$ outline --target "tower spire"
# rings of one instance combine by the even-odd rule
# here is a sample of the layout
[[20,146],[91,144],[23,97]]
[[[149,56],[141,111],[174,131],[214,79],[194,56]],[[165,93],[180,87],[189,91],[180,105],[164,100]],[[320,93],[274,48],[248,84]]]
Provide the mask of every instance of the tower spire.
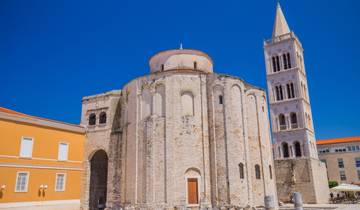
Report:
[[280,3],[278,0],[277,5],[275,19],[273,29],[272,39],[273,38],[280,36],[284,34],[290,33],[290,30],[284,15],[281,8]]

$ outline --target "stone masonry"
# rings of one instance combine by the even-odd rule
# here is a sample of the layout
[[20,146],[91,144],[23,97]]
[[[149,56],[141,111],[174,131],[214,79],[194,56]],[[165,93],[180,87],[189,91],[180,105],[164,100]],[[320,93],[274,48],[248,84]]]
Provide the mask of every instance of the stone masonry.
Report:
[[290,30],[280,6],[280,4],[277,5],[275,21],[272,38],[264,42],[264,47],[268,89],[270,105],[270,113],[272,125],[273,147],[275,162],[277,189],[279,200],[285,202],[291,202],[291,195],[295,192],[300,192],[305,203],[327,203],[329,199],[329,191],[325,165],[319,161],[315,141],[315,134],[313,125],[311,108],[307,85],[307,78],[305,70],[302,45],[294,33]]
[[[95,209],[106,203],[106,209],[191,209],[238,208],[264,206],[264,196],[270,195],[277,199],[266,95],[264,91],[248,84],[236,77],[213,73],[213,60],[206,54],[196,50],[179,49],[160,52],[150,59],[150,74],[131,81],[120,90],[83,98],[81,124],[87,128],[83,184],[81,203],[81,209]],[[107,154],[102,160],[108,160],[108,169],[91,178],[91,173],[96,172],[100,157],[100,151]],[[103,175],[107,175],[107,184],[106,193],[95,192],[98,188],[92,185],[104,184]]]

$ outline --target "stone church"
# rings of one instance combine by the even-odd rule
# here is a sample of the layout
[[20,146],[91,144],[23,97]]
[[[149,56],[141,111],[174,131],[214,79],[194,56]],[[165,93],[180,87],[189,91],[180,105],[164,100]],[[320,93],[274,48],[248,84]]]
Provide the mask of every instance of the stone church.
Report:
[[300,191],[308,203],[326,203],[328,192],[325,166],[318,160],[303,58],[303,50],[299,39],[290,31],[280,7],[278,4],[272,39],[264,42],[265,56],[274,146],[271,142],[269,116],[265,91],[247,83],[238,77],[214,73],[213,68],[214,62],[206,53],[191,49],[174,49],[157,53],[149,59],[150,74],[132,80],[121,89],[83,98],[81,124],[86,127],[86,139],[81,204],[81,209],[221,209],[257,207],[264,206],[264,196],[272,196],[274,200],[289,201],[291,192]]
[[213,61],[205,52],[189,49],[175,49],[157,53],[149,59],[150,74],[130,81],[122,89],[83,98],[81,123],[87,127],[86,157],[81,209],[96,209],[100,206],[109,209],[180,209],[186,208],[197,209],[229,207],[264,206],[264,196],[270,195],[276,199],[276,191],[267,102],[264,90],[253,86],[234,76],[213,73]]

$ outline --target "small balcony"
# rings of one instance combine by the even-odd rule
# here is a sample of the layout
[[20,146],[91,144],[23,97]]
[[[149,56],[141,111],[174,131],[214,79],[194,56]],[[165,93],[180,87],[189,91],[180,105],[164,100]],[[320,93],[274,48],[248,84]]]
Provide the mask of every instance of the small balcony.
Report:
[[282,131],[287,129],[287,126],[285,125],[280,125],[280,130]]
[[296,123],[292,123],[291,126],[292,129],[297,129],[298,128],[298,124]]

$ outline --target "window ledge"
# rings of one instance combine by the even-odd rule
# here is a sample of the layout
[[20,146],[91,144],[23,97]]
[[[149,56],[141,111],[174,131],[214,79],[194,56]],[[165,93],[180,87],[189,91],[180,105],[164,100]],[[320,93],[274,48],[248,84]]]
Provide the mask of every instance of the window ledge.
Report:
[[297,66],[295,67],[294,67],[286,69],[281,69],[280,71],[274,72],[273,71],[267,75],[271,76],[269,75],[275,75],[285,72],[289,72],[294,70],[298,70],[296,69],[301,68]]
[[289,99],[279,100],[271,102],[271,104],[274,104],[287,102],[296,101],[302,98],[296,97]]
[[19,159],[25,159],[32,160],[34,158],[30,157],[23,157],[19,156]]

